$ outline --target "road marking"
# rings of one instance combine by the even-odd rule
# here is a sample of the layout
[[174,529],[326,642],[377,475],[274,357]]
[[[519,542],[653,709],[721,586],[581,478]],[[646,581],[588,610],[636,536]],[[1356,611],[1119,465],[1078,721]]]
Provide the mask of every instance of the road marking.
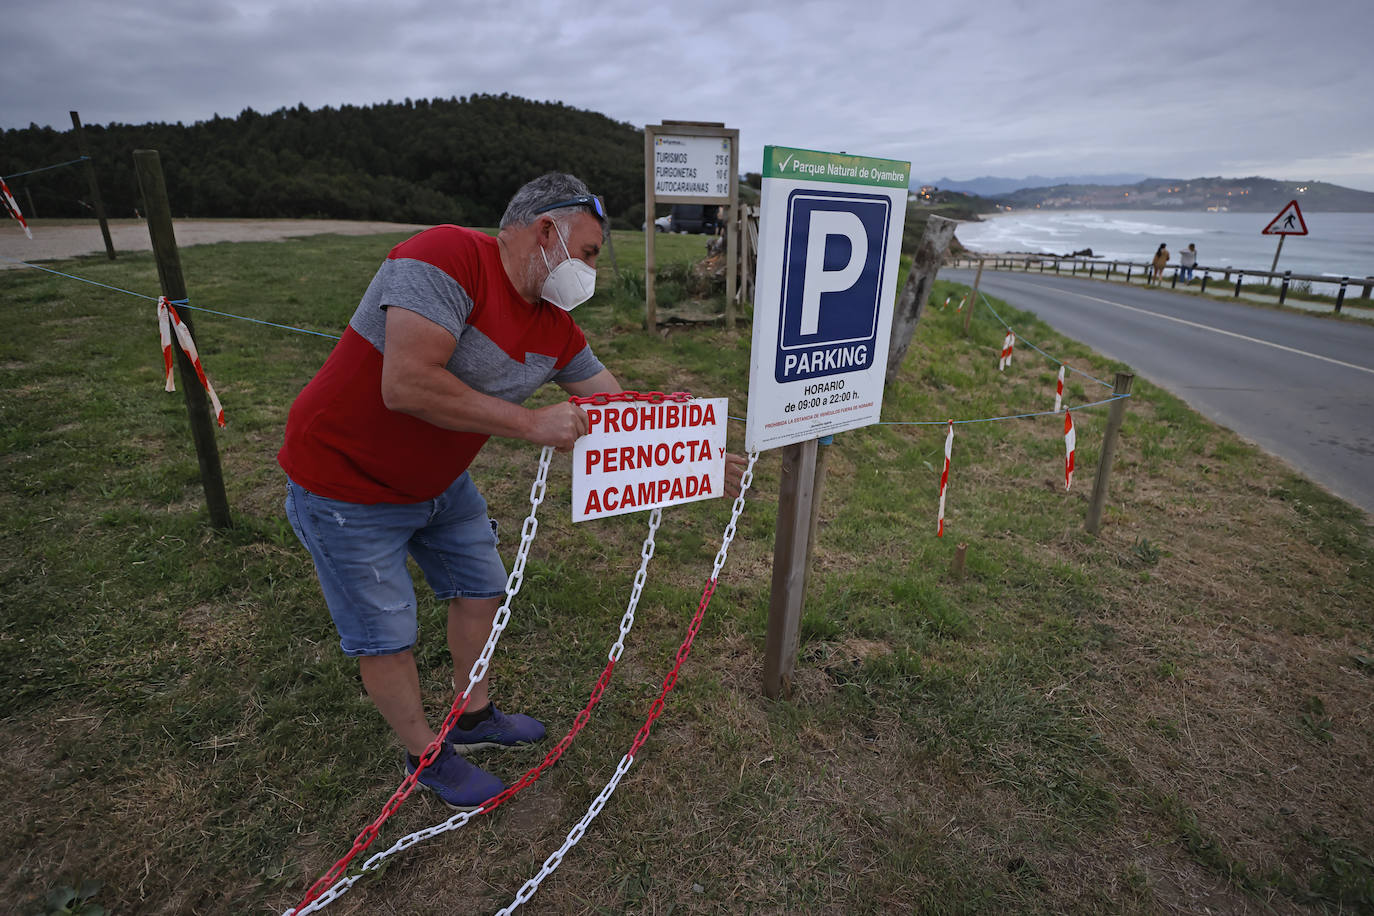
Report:
[[[1056,288],[1056,291],[1150,316],[1174,322],[1241,340],[1266,346],[1297,355],[1300,355],[1374,375],[1374,368],[1366,367],[1242,334],[1163,314],[1084,294]],[[1038,289],[1043,290],[1047,287],[1037,285]]]

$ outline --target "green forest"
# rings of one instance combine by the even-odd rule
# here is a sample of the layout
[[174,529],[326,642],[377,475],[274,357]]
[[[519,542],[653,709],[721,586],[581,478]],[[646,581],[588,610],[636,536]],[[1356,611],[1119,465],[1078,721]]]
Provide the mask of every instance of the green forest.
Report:
[[[218,117],[190,124],[88,124],[83,128],[109,217],[133,217],[140,201],[132,154],[135,149],[158,149],[175,217],[316,217],[495,226],[514,190],[532,177],[554,170],[574,173],[604,198],[618,228],[639,228],[643,219],[643,130],[594,112],[502,94],[311,109],[301,105],[264,114],[247,108],[235,118]],[[8,183],[25,214],[46,218],[93,216],[85,169],[75,165],[10,179]],[[4,131],[0,143],[0,175],[7,176],[79,158],[80,150],[75,131],[32,126]]]

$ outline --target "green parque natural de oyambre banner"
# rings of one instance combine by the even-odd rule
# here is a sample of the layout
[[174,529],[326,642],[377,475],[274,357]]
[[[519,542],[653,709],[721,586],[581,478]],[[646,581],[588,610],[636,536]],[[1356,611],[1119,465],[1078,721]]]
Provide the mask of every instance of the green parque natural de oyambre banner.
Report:
[[836,182],[905,189],[909,186],[910,162],[782,147],[766,146],[764,152],[764,164],[763,177]]

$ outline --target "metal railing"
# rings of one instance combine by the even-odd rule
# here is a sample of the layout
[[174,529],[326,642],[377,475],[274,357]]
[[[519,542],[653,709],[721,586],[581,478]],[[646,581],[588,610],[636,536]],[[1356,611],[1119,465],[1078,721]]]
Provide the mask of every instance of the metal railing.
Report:
[[[1116,276],[1130,284],[1136,275],[1145,280],[1151,276],[1152,264],[1146,263],[1096,258],[1035,255],[1002,254],[996,255],[954,257],[950,262],[954,267],[976,267],[980,260],[985,268],[1029,272],[1081,275],[1111,280]],[[1199,291],[1205,293],[1209,282],[1213,280],[1229,288],[1234,274],[1234,297],[1240,298],[1245,279],[1279,280],[1278,304],[1285,304],[1293,282],[1305,283],[1314,291],[1317,284],[1331,285],[1335,299],[1334,312],[1340,313],[1350,286],[1360,286],[1359,300],[1370,300],[1374,290],[1374,276],[1340,276],[1296,274],[1291,271],[1278,272],[1255,269],[1196,265],[1193,269],[1194,276],[1200,279]],[[1176,289],[1183,267],[1170,263],[1164,270],[1173,272],[1168,281]]]

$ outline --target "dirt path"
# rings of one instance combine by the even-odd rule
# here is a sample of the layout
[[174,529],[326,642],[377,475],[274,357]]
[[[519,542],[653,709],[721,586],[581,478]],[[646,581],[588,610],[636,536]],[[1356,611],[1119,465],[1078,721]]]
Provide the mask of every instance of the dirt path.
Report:
[[[369,235],[393,232],[418,231],[428,227],[424,225],[381,222],[314,219],[275,219],[253,220],[188,219],[174,221],[174,228],[179,246],[234,241],[264,241],[318,234]],[[32,226],[34,239],[28,240],[16,223],[7,219],[7,224],[0,224],[0,269],[15,268],[17,260],[38,261],[68,258],[91,254],[104,254],[104,243],[97,223],[35,222]],[[109,223],[116,253],[151,250],[151,245],[146,224],[140,220],[116,220]]]

